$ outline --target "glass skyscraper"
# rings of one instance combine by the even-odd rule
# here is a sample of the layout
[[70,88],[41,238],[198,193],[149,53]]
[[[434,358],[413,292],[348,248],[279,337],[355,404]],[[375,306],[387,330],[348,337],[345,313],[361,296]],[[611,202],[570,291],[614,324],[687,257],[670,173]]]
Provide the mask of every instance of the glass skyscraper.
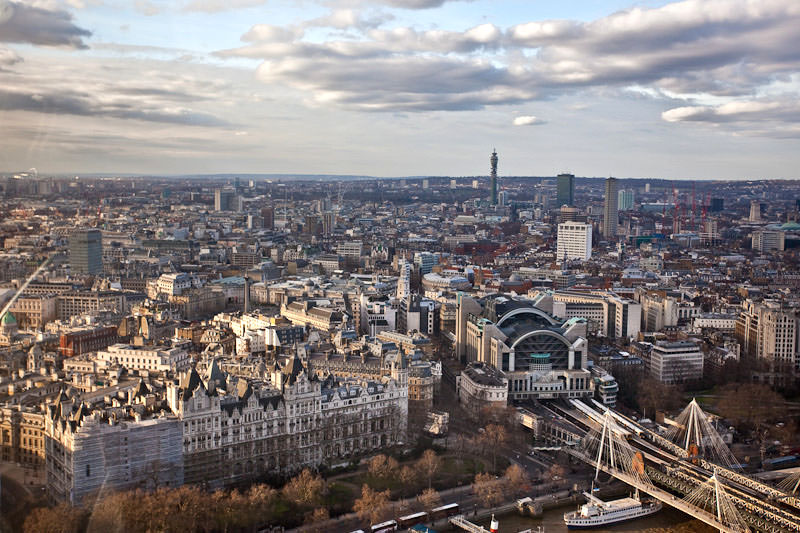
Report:
[[69,250],[71,271],[75,273],[90,274],[94,275],[103,272],[102,253],[102,235],[99,229],[79,229],[70,234],[69,241]]

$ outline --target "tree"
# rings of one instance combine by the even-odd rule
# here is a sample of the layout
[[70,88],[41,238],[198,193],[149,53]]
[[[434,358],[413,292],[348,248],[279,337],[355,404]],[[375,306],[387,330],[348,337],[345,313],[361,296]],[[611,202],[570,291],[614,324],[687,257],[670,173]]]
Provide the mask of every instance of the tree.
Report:
[[389,504],[390,490],[379,492],[371,489],[366,483],[362,487],[362,496],[354,501],[353,511],[357,513],[360,519],[374,524],[380,522],[386,515],[389,508]]
[[736,424],[744,424],[751,427],[756,427],[763,423],[771,421],[780,416],[783,411],[784,401],[782,397],[767,386],[761,384],[745,383],[743,384],[732,384],[723,389],[716,404],[716,408],[721,416],[732,421]]
[[478,439],[484,452],[488,450],[488,454],[492,459],[492,470],[496,472],[496,460],[499,449],[507,443],[509,436],[506,427],[500,424],[489,424],[482,433],[479,434]]
[[427,477],[428,483],[428,488],[431,488],[433,476],[438,472],[442,465],[442,461],[437,455],[435,451],[428,449],[423,454],[417,463],[418,470],[423,475]]
[[506,486],[506,491],[509,495],[514,496],[526,492],[530,489],[529,478],[527,472],[523,468],[516,464],[512,464],[506,469],[503,480]]
[[417,499],[425,511],[426,510],[430,510],[440,506],[441,504],[441,499],[439,493],[435,490],[431,488],[427,488],[422,493],[417,496]]
[[283,493],[287,500],[301,506],[310,506],[319,502],[323,496],[325,485],[324,480],[318,475],[314,474],[308,469],[304,469],[302,472],[290,480],[283,488]]
[[681,406],[682,401],[682,397],[677,388],[648,378],[643,378],[643,382],[639,384],[637,388],[638,392],[636,399],[638,405],[642,412],[643,416],[647,416],[648,412],[654,417],[656,410],[672,410]]
[[418,480],[418,472],[413,468],[406,465],[399,469],[398,478],[402,486],[402,492],[405,497],[416,492],[416,487]]
[[83,530],[86,514],[83,509],[62,504],[54,508],[39,508],[35,509],[27,516],[23,526],[25,533],[77,533]]
[[503,501],[503,493],[501,485],[490,473],[478,473],[475,477],[472,487],[474,493],[485,507],[491,508],[497,505]]
[[330,514],[327,508],[319,507],[306,514],[304,524],[308,525],[317,526],[311,528],[311,531],[320,532],[327,530],[323,528],[322,523],[330,519]]
[[399,467],[398,461],[392,457],[388,457],[383,454],[378,454],[369,461],[368,471],[371,476],[380,479],[387,479],[396,475]]

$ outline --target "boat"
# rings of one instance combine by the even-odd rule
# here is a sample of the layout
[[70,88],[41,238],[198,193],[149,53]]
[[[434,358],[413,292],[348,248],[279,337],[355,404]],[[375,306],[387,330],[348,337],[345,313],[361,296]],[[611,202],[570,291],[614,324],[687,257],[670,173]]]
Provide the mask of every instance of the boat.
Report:
[[639,518],[653,514],[661,510],[662,504],[657,500],[649,498],[640,498],[637,490],[632,496],[612,501],[604,502],[592,494],[584,492],[587,502],[579,507],[577,511],[569,512],[564,514],[564,520],[568,529],[590,529]]

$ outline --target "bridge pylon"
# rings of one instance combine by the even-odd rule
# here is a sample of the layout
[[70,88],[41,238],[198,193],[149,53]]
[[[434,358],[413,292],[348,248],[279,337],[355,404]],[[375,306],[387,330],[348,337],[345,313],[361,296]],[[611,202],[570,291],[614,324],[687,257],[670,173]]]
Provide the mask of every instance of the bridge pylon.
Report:
[[719,523],[727,528],[727,530],[739,533],[747,533],[751,531],[731,500],[718,478],[715,470],[714,474],[707,480],[701,483],[691,492],[684,497],[683,501],[690,505],[706,510],[714,515]]
[[597,479],[601,470],[608,469],[621,472],[648,486],[653,485],[645,472],[642,454],[634,450],[627,440],[628,432],[618,426],[610,411],[605,411],[602,426],[593,428],[581,441],[581,446],[585,455],[592,458],[596,468],[595,479]]
[[729,468],[738,462],[710,421],[711,417],[702,410],[696,400],[692,400],[673,423],[666,435],[671,441],[680,446],[689,453],[689,460],[700,457],[710,461]]

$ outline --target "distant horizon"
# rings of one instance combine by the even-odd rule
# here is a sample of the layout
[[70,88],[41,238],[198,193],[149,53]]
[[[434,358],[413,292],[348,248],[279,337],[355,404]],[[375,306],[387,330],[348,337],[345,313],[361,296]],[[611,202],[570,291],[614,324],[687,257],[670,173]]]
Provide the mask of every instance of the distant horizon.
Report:
[[[257,178],[264,179],[274,178],[279,179],[302,179],[307,178],[314,181],[321,181],[325,178],[331,178],[337,180],[389,180],[456,179],[489,179],[489,175],[405,175],[387,176],[352,174],[318,173],[268,173],[240,172],[205,173],[171,173],[99,172],[41,172],[33,179],[55,178],[59,179],[90,178],[117,178],[140,179],[156,178],[209,179],[218,178],[223,179],[239,177],[245,179]],[[731,182],[800,181],[800,177],[794,178],[750,178],[726,179],[697,177],[693,178],[635,177],[615,176],[581,176],[576,174],[574,178],[584,180],[604,180],[610,177],[623,181],[669,182],[677,181],[682,182]],[[509,179],[555,179],[559,174],[545,175],[498,175],[498,180]],[[0,175],[13,180],[15,175],[25,174],[29,171],[21,171],[9,172],[0,171]]]

